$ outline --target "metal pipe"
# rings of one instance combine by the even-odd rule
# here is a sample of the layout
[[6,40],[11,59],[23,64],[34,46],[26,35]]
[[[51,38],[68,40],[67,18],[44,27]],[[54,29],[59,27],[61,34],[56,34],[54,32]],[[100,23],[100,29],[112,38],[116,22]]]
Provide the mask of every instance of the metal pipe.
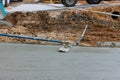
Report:
[[28,39],[33,40],[37,40],[49,42],[62,43],[63,43],[63,41],[57,40],[53,40],[41,38],[36,37],[24,36],[20,36],[12,34],[0,34],[0,36],[10,37],[19,38]]

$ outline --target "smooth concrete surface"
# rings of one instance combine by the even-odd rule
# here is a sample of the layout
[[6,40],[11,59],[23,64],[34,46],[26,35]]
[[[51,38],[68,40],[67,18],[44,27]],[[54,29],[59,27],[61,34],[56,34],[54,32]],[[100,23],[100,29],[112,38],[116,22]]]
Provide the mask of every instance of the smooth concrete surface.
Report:
[[0,43],[0,80],[120,80],[120,49],[118,48],[102,48],[82,47],[73,47],[72,50],[68,53],[61,53],[56,50],[59,49],[60,46],[43,45],[39,45],[21,44],[16,44]]

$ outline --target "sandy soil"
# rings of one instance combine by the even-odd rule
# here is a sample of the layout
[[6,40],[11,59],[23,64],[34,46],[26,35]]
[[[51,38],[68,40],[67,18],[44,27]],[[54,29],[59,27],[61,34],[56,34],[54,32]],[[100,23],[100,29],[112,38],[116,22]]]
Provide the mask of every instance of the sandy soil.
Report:
[[[111,16],[101,14],[97,14],[92,12],[87,11],[71,10],[61,12],[47,11],[30,12],[25,12],[27,13],[21,12],[17,12],[9,14],[5,19],[6,20],[14,25],[13,27],[9,27],[1,25],[0,28],[0,33],[14,34],[19,35],[24,35],[37,37],[44,38],[61,40],[65,41],[69,41],[75,43],[78,39],[83,31],[85,26],[88,25],[88,28],[82,41],[81,45],[90,46],[96,46],[97,42],[107,42],[112,41],[112,42],[116,41],[119,42],[120,40],[120,18],[114,19],[111,18]],[[9,42],[26,43],[30,43],[37,44],[41,43],[46,44],[50,44],[48,43],[44,43],[46,42],[27,40],[23,39],[19,39],[7,37],[0,37],[0,42]],[[112,13],[110,12],[116,11],[120,12],[120,6],[115,6],[117,7],[107,7],[93,8],[89,8],[85,10],[90,10],[106,12]]]

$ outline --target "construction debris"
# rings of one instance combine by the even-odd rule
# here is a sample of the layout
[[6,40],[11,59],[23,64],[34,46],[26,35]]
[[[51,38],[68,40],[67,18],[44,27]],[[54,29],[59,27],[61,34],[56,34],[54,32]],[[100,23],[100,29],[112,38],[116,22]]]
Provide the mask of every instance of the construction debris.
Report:
[[98,41],[97,46],[102,47],[120,47],[120,42],[99,42]]

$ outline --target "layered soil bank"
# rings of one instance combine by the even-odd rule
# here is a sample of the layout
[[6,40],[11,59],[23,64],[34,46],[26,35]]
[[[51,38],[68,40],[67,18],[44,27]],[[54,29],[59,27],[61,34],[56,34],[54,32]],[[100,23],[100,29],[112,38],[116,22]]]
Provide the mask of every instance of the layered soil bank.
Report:
[[[51,39],[55,39],[59,40],[68,41],[75,43],[77,43],[76,42],[82,33],[86,25],[88,25],[88,28],[81,43],[81,45],[92,46],[96,46],[98,42],[119,42],[120,40],[120,19],[119,17],[115,19],[111,18],[111,16],[109,15],[99,14],[91,11],[98,11],[112,13],[113,11],[117,11],[120,12],[120,6],[116,6],[114,7],[107,7],[91,8],[85,9],[89,11],[79,10],[75,10],[57,11],[46,11],[28,12],[19,12],[11,13],[4,19],[7,21],[12,23],[13,25],[13,27],[9,27],[1,25],[0,28],[0,33],[14,34],[17,35],[23,35],[37,37]],[[36,44],[40,43],[51,44],[45,42],[28,40],[24,39],[20,39],[7,37],[0,37],[0,42],[8,42],[27,43],[36,43]]]

